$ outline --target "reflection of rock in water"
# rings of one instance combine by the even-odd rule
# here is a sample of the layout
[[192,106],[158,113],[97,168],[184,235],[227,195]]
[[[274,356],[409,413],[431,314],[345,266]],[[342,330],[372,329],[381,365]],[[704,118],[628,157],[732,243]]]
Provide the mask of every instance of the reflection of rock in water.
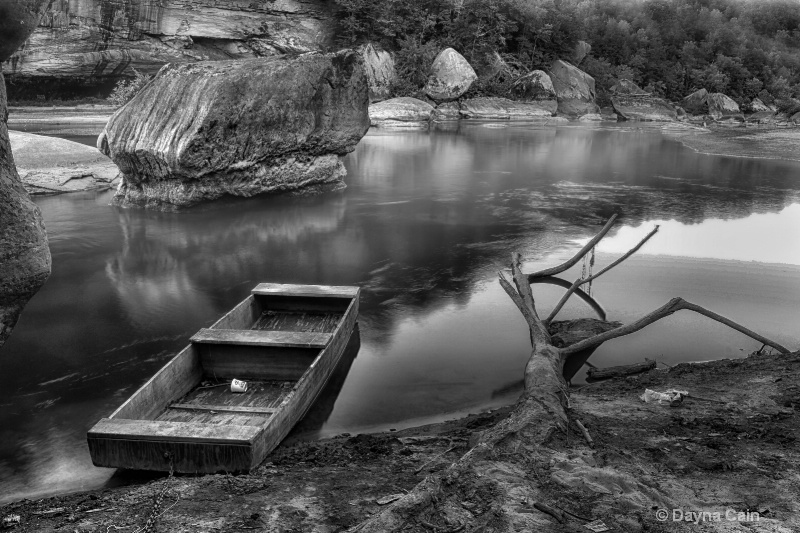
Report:
[[[340,195],[325,202],[318,198],[300,199],[282,206],[276,198],[266,211],[259,200],[241,202],[239,209],[212,210],[175,215],[167,214],[152,214],[127,210],[117,210],[123,237],[120,251],[106,263],[106,272],[131,320],[138,325],[161,323],[165,314],[180,313],[186,323],[203,324],[218,308],[212,297],[247,279],[256,282],[281,278],[271,274],[275,263],[294,264],[299,256],[312,256],[310,249],[318,236],[333,232],[338,228],[345,210],[345,199]],[[310,202],[315,208],[306,208]]]

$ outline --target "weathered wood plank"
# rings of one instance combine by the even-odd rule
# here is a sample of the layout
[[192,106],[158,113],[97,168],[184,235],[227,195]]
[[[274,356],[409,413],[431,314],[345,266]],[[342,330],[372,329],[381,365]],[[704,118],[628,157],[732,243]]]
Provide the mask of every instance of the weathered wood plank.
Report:
[[215,329],[203,328],[190,338],[191,343],[201,344],[236,345],[246,346],[275,347],[310,348],[323,349],[330,341],[331,333],[287,331],[274,331],[239,329]]
[[274,295],[304,297],[354,298],[358,295],[360,288],[356,286],[337,286],[315,285],[280,284],[266,283],[261,283],[251,292],[256,295]]
[[260,432],[259,428],[252,426],[214,426],[198,423],[117,419],[103,418],[89,430],[87,437],[97,439],[101,438],[114,439],[152,441],[185,442],[201,442],[222,444],[250,445]]
[[251,329],[260,330],[297,331],[332,333],[342,318],[343,312],[324,313],[320,312],[288,311],[266,310],[261,315]]
[[257,321],[264,309],[260,301],[256,298],[250,295],[222,317],[209,327],[213,329],[249,329]]
[[201,381],[203,372],[201,366],[199,353],[196,347],[189,345],[163,367],[112,414],[109,418],[134,419],[141,419],[148,420],[153,419],[161,413],[168,404],[179,399],[193,389]]
[[[88,444],[93,464],[100,467],[123,468],[139,470],[169,471],[171,465],[175,472],[188,474],[201,473],[236,472],[249,470],[253,460],[253,447],[249,445],[189,442],[148,441],[105,438],[88,438]],[[217,426],[225,428],[231,426]]]
[[168,406],[172,409],[180,409],[204,411],[230,412],[235,413],[264,414],[269,414],[274,413],[278,410],[275,408],[261,407],[248,407],[224,405],[194,404],[184,403],[178,403]]
[[206,377],[226,380],[235,378],[245,380],[278,380],[283,381],[298,380],[313,362],[320,352],[319,348],[303,348],[279,346],[270,347],[230,344],[197,344],[201,353],[201,363]]

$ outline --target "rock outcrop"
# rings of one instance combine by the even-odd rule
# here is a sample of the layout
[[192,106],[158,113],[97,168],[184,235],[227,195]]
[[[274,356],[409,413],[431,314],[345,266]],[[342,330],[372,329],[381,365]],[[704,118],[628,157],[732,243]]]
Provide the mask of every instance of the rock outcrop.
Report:
[[[45,282],[50,273],[51,259],[45,230],[40,210],[31,200],[19,179],[11,150],[7,125],[7,104],[4,78],[0,72],[0,347],[4,344],[16,324],[20,314],[27,303]],[[41,11],[46,4],[45,0],[18,0],[0,4],[0,61],[4,61],[20,45],[34,29]]]
[[512,96],[519,101],[534,103],[543,108],[548,110],[552,113],[556,112],[558,107],[557,96],[551,79],[545,71],[535,70],[520,77],[513,83],[510,91]]
[[706,101],[709,92],[704,88],[696,91],[687,96],[682,100],[681,105],[689,115],[700,115],[707,114],[708,109]]
[[383,101],[369,106],[370,125],[380,128],[427,128],[434,108],[431,104],[412,97],[399,97]]
[[744,117],[737,103],[729,97],[721,93],[709,93],[706,100],[708,110],[708,114],[715,120],[733,119],[743,121]]
[[552,112],[534,103],[519,102],[497,97],[478,97],[460,101],[460,113],[462,117],[473,119],[493,119],[516,120],[535,120],[548,119],[552,117]]
[[283,52],[301,52],[318,50],[333,43],[335,4],[322,0],[285,0],[270,2],[195,0],[191,2],[139,0],[58,0],[51,3],[35,32],[20,50],[3,65],[14,90],[29,96],[44,93],[65,95],[90,94],[109,89],[120,76],[132,76],[132,68],[153,74],[166,63],[262,57]]
[[467,92],[472,84],[477,78],[476,73],[464,57],[452,48],[447,48],[438,54],[431,67],[431,72],[424,90],[429,97],[437,102],[450,101],[457,99]]
[[611,100],[615,113],[624,120],[655,121],[669,122],[677,120],[677,113],[675,108],[666,100],[653,96],[640,88],[630,80],[620,80],[609,90],[612,94]]
[[119,170],[113,162],[95,148],[60,138],[12,131],[9,135],[18,174],[26,190],[32,195],[54,194],[92,190],[104,190],[116,185],[118,180]]
[[369,128],[367,83],[362,61],[356,52],[348,51],[335,54],[307,54],[299,57],[210,62],[166,66],[135,98],[113,115],[98,140],[98,148],[116,163],[122,174],[122,181],[113,201],[116,205],[172,210],[227,195],[250,196],[266,192],[291,190],[310,185],[340,182],[346,171],[339,157],[351,151]]
[[363,59],[369,87],[369,93],[370,103],[377,102],[388,99],[391,93],[391,87],[396,78],[395,64],[391,54],[386,51],[377,49],[370,43],[360,47],[359,52]]
[[573,117],[577,117],[588,114],[595,114],[599,112],[599,108],[595,102],[596,95],[594,78],[571,64],[562,60],[555,60],[551,66],[549,74],[557,96],[558,108],[559,113]]

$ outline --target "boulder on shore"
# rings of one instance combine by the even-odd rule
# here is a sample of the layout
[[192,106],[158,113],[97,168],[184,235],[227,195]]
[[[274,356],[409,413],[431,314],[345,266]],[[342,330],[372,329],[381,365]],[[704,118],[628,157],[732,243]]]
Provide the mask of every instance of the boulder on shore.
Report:
[[716,121],[727,120],[743,121],[744,117],[737,103],[729,97],[721,93],[708,93],[705,89],[701,89],[689,95],[683,99],[682,105],[689,114],[696,115],[707,115]]
[[708,109],[706,101],[709,92],[703,88],[692,93],[684,98],[681,103],[681,107],[685,109],[688,114],[695,115],[700,115],[707,114]]
[[624,120],[655,121],[661,121],[668,122],[677,120],[677,113],[674,107],[665,100],[654,96],[640,88],[630,80],[620,80],[610,89],[613,94],[611,100],[615,113]]
[[556,112],[558,107],[557,96],[551,79],[546,72],[539,70],[535,70],[520,77],[513,83],[510,91],[512,95],[516,99],[523,102],[535,103],[542,108],[548,110],[552,113]]
[[729,97],[721,93],[709,93],[706,99],[706,104],[708,109],[708,113],[714,120],[733,119],[740,121],[744,120],[743,115],[737,103]]
[[[12,153],[7,125],[8,114],[5,81],[0,72],[0,348],[11,333],[24,307],[44,283],[51,272],[51,258],[47,237],[40,210],[31,200],[19,178]],[[5,61],[24,41],[37,26],[41,14],[48,4],[43,0],[17,0],[2,4],[0,23],[0,62]]]
[[427,128],[434,108],[431,104],[412,97],[397,97],[374,104],[369,106],[369,116],[371,125],[380,128]]
[[595,114],[599,112],[599,108],[595,102],[596,95],[594,78],[566,61],[556,59],[551,66],[549,73],[557,96],[558,106],[558,112],[565,115],[576,117],[588,114]]
[[346,173],[340,157],[353,150],[369,127],[367,83],[362,61],[356,52],[345,51],[335,54],[309,54],[293,58],[288,57],[211,62],[167,66],[132,100],[113,115],[98,140],[98,148],[112,159],[122,172],[122,182],[112,202],[116,205],[172,210],[228,195],[245,196],[297,189],[305,186],[339,182]]
[[362,46],[358,50],[363,60],[369,88],[369,95],[370,103],[386,100],[390,95],[391,91],[391,87],[396,78],[395,63],[390,53],[386,51],[376,49],[371,42]]
[[499,97],[476,97],[478,98],[467,99],[462,101],[460,107],[461,116],[465,118],[479,119],[537,120],[552,118],[552,112],[534,103],[519,102]]
[[452,48],[447,48],[438,54],[431,67],[431,72],[426,85],[424,91],[430,98],[438,102],[454,100],[465,94],[477,77],[474,70],[464,57]]

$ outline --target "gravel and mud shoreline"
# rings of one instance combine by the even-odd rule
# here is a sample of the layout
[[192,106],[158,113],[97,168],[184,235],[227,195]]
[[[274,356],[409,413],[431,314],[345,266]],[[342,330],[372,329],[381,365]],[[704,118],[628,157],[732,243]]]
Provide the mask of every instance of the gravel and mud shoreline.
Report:
[[[618,378],[571,391],[571,415],[583,421],[594,442],[591,448],[579,431],[556,436],[557,446],[592,466],[622,470],[683,496],[676,507],[681,513],[700,511],[719,514],[721,519],[749,517],[749,522],[730,520],[731,531],[800,531],[800,413],[800,352],[787,355],[753,355],[744,359],[680,365],[627,378]],[[140,531],[152,513],[154,500],[163,493],[155,530],[176,532],[249,531],[341,532],[360,523],[408,491],[427,476],[445,468],[468,451],[480,433],[504,419],[511,410],[506,408],[449,422],[396,432],[349,436],[279,447],[260,468],[247,475],[227,475],[162,477],[143,484],[12,503],[0,509],[0,517],[18,516],[14,531],[34,532],[65,531],[73,532]],[[698,531],[696,523],[673,519],[674,509],[668,509],[669,521],[660,521],[659,509],[637,507],[632,497],[628,516],[585,516],[593,501],[631,496],[632,487],[620,486],[610,490],[608,480],[598,479],[596,484],[573,485],[557,470],[535,473],[544,490],[548,506],[572,513],[564,524],[553,521],[552,531],[584,531],[585,519],[600,520],[616,531]],[[690,392],[680,406],[646,404],[639,398],[646,388],[661,391],[672,388]],[[475,516],[495,511],[500,504],[489,492],[465,498],[461,505]],[[428,520],[409,521],[404,531],[449,531],[438,524],[435,505],[431,507]]]

